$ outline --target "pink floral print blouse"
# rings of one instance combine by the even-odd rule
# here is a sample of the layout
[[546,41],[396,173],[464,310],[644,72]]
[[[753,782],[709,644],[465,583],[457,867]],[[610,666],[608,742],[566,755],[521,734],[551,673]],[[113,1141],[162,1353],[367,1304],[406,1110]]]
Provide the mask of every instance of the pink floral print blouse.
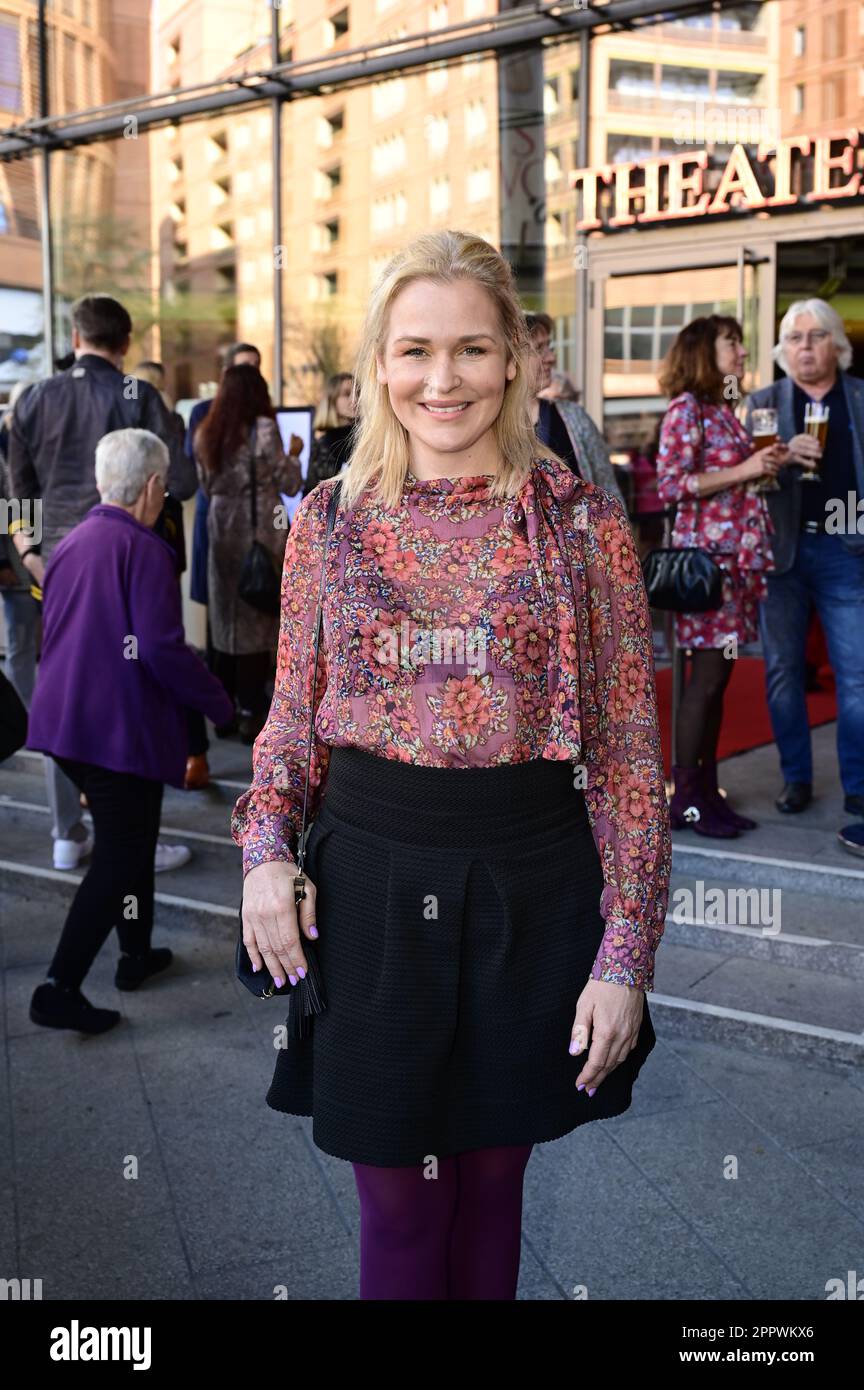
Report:
[[[377,755],[426,766],[487,766],[543,758],[574,762],[574,784],[583,790],[605,882],[600,908],[606,927],[591,977],[651,990],[655,955],[664,927],[671,865],[671,840],[656,708],[651,624],[638,557],[624,506],[610,493],[575,476],[563,461],[539,458],[516,496],[502,500],[489,497],[489,475],[419,480],[407,474],[400,507],[389,510],[364,493],[349,513],[340,506],[328,549],[307,816],[312,821],[325,787],[331,746],[356,745]],[[297,510],[285,549],[276,687],[268,720],[253,748],[253,783],[234,805],[231,836],[243,849],[244,874],[264,861],[294,859],[302,821],[317,597],[328,501],[335,479],[314,488]]]

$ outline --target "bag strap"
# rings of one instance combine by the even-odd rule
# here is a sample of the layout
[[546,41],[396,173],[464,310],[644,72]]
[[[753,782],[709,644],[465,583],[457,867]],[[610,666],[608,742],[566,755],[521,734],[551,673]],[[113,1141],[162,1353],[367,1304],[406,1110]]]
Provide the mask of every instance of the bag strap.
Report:
[[257,535],[257,494],[255,460],[255,452],[257,432],[257,422],[252,423],[250,437],[251,458],[250,463],[250,478],[251,486],[250,491],[251,521],[253,540]]
[[341,491],[342,479],[338,478],[334,486],[329,500],[325,535],[323,544],[322,559],[314,631],[314,651],[312,667],[312,689],[310,697],[310,715],[307,760],[301,828],[298,844],[297,863],[302,875],[305,855],[305,840],[312,744],[314,736],[315,696],[317,680],[319,645],[322,622],[322,604],[328,547],[335,520]]

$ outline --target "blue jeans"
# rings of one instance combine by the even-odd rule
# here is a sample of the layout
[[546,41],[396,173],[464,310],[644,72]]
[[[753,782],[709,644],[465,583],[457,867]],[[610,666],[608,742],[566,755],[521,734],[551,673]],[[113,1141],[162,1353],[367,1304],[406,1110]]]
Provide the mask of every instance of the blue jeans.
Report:
[[760,628],[766,664],[767,695],[771,719],[785,781],[813,783],[811,742],[805,695],[805,645],[811,604],[815,605],[825,634],[829,657],[836,679],[838,708],[837,747],[841,781],[846,795],[864,795],[864,555],[851,555],[839,535],[801,533],[794,566],[782,576],[768,576],[768,596],[760,606]]

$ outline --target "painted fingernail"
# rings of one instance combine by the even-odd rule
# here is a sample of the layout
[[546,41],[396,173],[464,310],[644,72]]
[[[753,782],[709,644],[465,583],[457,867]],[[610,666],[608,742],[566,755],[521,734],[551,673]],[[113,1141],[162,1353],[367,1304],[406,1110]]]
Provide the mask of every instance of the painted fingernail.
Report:
[[292,973],[288,976],[293,987],[298,983],[297,975]]
[[592,1096],[596,1093],[597,1087],[596,1087],[589,1089],[587,1093],[589,1097],[594,1097]]
[[582,1049],[582,1044],[580,1040],[573,1039],[569,1046],[569,1051],[572,1055],[577,1053]]
[[253,964],[252,969],[254,974],[258,971],[259,967],[259,966]]
[[576,1087],[577,1091],[581,1091],[585,1088],[585,1083],[581,1083]]
[[297,975],[302,979],[306,977],[306,972],[304,968],[298,967],[297,971]]
[[274,983],[277,988],[281,988],[283,982],[281,978],[277,976],[278,977],[274,977]]
[[311,924],[309,930],[310,934],[313,938],[317,938],[319,934],[317,928],[314,924]]

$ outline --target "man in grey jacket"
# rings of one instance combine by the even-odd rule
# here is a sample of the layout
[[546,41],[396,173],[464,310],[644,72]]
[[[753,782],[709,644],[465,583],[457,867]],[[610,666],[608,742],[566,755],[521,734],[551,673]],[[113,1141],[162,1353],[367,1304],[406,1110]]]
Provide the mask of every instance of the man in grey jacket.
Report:
[[[46,564],[57,543],[100,502],[95,476],[95,448],[102,436],[119,428],[134,427],[150,430],[168,445],[170,457],[166,491],[181,501],[193,495],[198,485],[194,463],[187,458],[159,392],[151,385],[123,372],[123,362],[131,341],[132,321],[124,306],[108,295],[86,295],[72,307],[72,345],[76,360],[68,369],[32,385],[16,403],[9,437],[8,472],[11,499],[22,518],[39,519],[38,527],[17,527],[12,540],[33,581],[33,596],[39,598]],[[92,846],[82,821],[79,792],[51,759],[45,761],[49,801],[52,810],[55,868],[75,868]]]
[[[864,381],[847,373],[853,352],[839,315],[825,300],[813,299],[793,303],[782,320],[774,358],[788,375],[748,397],[748,426],[754,408],[773,407],[778,411],[778,433],[788,443],[792,461],[779,471],[780,490],[766,494],[775,533],[771,538],[776,570],[768,576],[768,594],[759,611],[766,670],[768,703],[786,785],[775,803],[783,813],[804,811],[812,796],[812,752],[805,694],[805,645],[811,605],[816,605],[836,679],[838,707],[837,750],[846,811],[864,817]],[[804,426],[807,402],[820,402],[830,410],[824,450]]]

